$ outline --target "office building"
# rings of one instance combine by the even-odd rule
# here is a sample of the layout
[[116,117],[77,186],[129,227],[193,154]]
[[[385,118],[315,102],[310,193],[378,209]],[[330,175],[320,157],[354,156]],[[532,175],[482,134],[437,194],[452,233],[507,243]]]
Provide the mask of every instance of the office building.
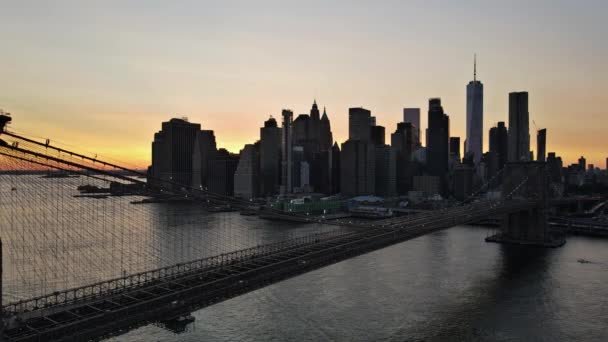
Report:
[[395,151],[396,165],[396,180],[397,192],[400,194],[406,194],[412,187],[412,180],[414,168],[413,165],[413,155],[418,145],[418,140],[416,137],[416,128],[411,122],[402,122],[397,124],[395,132],[391,134],[391,148]]
[[483,137],[483,84],[476,79],[476,58],[474,64],[474,77],[473,81],[469,82],[466,88],[467,97],[466,110],[466,129],[465,154],[468,154],[472,156],[474,164],[476,165],[480,162],[482,157]]
[[514,162],[519,161],[530,161],[530,146],[529,123],[528,100],[528,92],[513,92],[509,94],[509,117],[508,140],[508,161]]
[[423,175],[413,176],[413,191],[418,191],[424,193],[425,196],[431,196],[435,195],[440,194],[440,186],[441,182],[440,177],[436,176]]
[[371,128],[375,123],[375,118],[372,119],[371,113],[369,110],[362,108],[349,108],[349,140],[359,140],[365,142],[369,142],[371,137]]
[[586,159],[582,156],[581,156],[578,161],[578,166],[581,171],[585,171],[586,169]]
[[537,161],[545,162],[546,160],[546,129],[541,129],[537,131],[537,152],[536,150],[537,156]]
[[454,196],[457,200],[462,201],[466,200],[472,195],[473,191],[473,183],[474,169],[471,165],[461,164],[456,166],[454,170],[453,183],[452,187]]
[[192,178],[191,187],[198,189],[207,189],[207,184],[210,165],[211,161],[214,159],[217,152],[217,148],[214,133],[212,130],[201,130],[197,132],[194,146],[192,160]]
[[324,107],[322,116],[320,121],[319,134],[319,141],[320,151],[328,151],[332,149],[333,142],[333,138],[330,121],[326,112],[326,110]]
[[228,152],[227,150],[220,148],[217,152],[215,158],[210,163],[207,186],[209,191],[224,196],[234,196],[234,177],[239,160],[239,156]]
[[370,129],[370,135],[372,144],[382,146],[380,145],[385,145],[385,127],[381,126],[371,126]]
[[192,171],[194,147],[197,135],[201,128],[200,124],[189,123],[186,118],[174,118],[166,122],[163,122],[161,131],[157,132],[152,143],[152,161],[151,172],[156,186],[177,189],[183,187],[190,187],[193,179]]
[[396,155],[395,150],[388,145],[375,145],[375,193],[379,196],[395,196],[397,193],[396,170]]
[[461,158],[460,149],[460,137],[450,137],[449,144],[449,152],[450,158],[459,162]]
[[371,195],[375,193],[375,150],[374,145],[366,141],[349,139],[342,144],[340,155],[340,187],[342,195],[346,196]]
[[406,123],[411,123],[414,127],[416,131],[415,133],[417,138],[416,142],[415,140],[416,145],[420,145],[421,144],[420,137],[420,130],[421,126],[420,119],[420,108],[404,108],[403,111],[403,122]]
[[282,148],[281,161],[282,165],[281,182],[281,193],[283,194],[292,192],[292,148],[293,144],[292,140],[293,136],[292,128],[293,114],[291,110],[284,109],[282,112],[283,121],[282,126],[281,150]]
[[496,127],[492,127],[489,132],[489,151],[496,153],[497,157],[497,166],[499,170],[503,169],[508,159],[508,142],[509,144],[508,131],[504,122],[498,122]]
[[239,162],[234,175],[234,196],[246,199],[251,199],[257,197],[257,191],[259,187],[258,181],[259,177],[258,173],[259,167],[259,154],[257,146],[250,144],[246,144],[240,152]]
[[260,128],[260,195],[265,196],[273,195],[278,192],[281,179],[281,129],[274,118],[270,117],[267,121],[264,122],[264,127]]
[[341,185],[341,153],[339,145],[335,142],[331,150],[331,194],[336,194],[340,193]]
[[428,140],[427,151],[427,169],[430,175],[441,177],[445,176],[448,169],[449,145],[449,118],[447,114],[445,114],[439,98],[431,98],[429,102],[428,120],[429,124],[427,142]]

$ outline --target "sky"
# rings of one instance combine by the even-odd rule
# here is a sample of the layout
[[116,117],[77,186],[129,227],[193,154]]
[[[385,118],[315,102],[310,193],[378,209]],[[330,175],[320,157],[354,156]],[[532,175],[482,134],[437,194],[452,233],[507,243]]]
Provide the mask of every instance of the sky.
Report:
[[271,114],[278,119],[283,108],[293,109],[295,115],[309,112],[313,99],[328,111],[335,140],[342,143],[348,136],[348,108],[362,106],[371,110],[379,125],[386,126],[387,142],[402,116],[402,107],[421,107],[423,131],[427,124],[428,97],[440,97],[450,120],[451,136],[465,137],[466,85],[473,77],[473,54],[477,53],[477,76],[484,84],[484,151],[488,145],[488,130],[499,121],[508,121],[508,92],[529,91],[531,147],[535,151],[535,128],[547,128],[547,151],[563,156],[565,163],[573,163],[583,154],[588,162],[604,168],[608,154],[608,23],[608,0],[550,1],[315,1],[154,1],[60,1],[0,0],[0,107],[13,114],[13,130],[142,167],[150,163],[152,135],[171,117],[184,117],[214,131],[219,145],[237,153],[243,145],[259,139],[259,128]]

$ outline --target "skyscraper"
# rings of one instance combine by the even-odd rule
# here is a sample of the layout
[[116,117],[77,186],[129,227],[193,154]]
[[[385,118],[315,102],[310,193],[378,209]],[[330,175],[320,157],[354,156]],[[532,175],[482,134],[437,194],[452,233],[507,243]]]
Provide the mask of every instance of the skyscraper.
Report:
[[239,156],[235,154],[229,153],[226,149],[220,148],[217,152],[215,158],[210,163],[208,178],[208,190],[211,192],[227,196],[234,196],[234,177],[239,160]]
[[283,121],[282,126],[282,140],[281,144],[282,152],[282,165],[281,188],[281,193],[292,193],[292,145],[293,147],[292,138],[292,129],[293,111],[285,109],[282,112]]
[[371,126],[370,129],[371,129],[370,134],[371,142],[375,145],[384,145],[385,143],[385,127],[381,126]]
[[509,117],[508,140],[508,161],[512,162],[521,161],[530,161],[530,144],[529,123],[528,100],[528,92],[513,92],[509,94]]
[[281,128],[279,128],[275,119],[271,117],[264,123],[264,127],[260,128],[260,176],[261,180],[260,189],[260,194],[264,196],[272,195],[277,192],[281,179]]
[[375,149],[374,145],[366,141],[349,139],[342,144],[340,155],[340,167],[341,193],[346,196],[371,195],[375,193]]
[[234,196],[249,199],[257,197],[257,189],[259,188],[258,181],[258,172],[259,164],[258,166],[259,157],[258,150],[254,144],[246,144],[240,153],[239,161],[234,176]]
[[197,132],[194,146],[192,160],[193,164],[192,169],[192,179],[191,186],[195,188],[206,189],[208,184],[208,178],[210,163],[215,157],[217,150],[216,142],[213,130],[201,130]]
[[403,111],[403,122],[406,123],[410,123],[415,127],[416,131],[417,140],[414,142],[418,145],[421,143],[420,138],[420,108],[404,108]]
[[584,171],[586,170],[586,159],[582,156],[581,156],[578,161],[579,170]]
[[541,129],[537,131],[537,161],[545,162],[546,158],[546,129]]
[[360,108],[349,108],[349,140],[358,140],[366,142],[370,141],[372,121],[375,125],[375,119],[376,118],[372,119],[370,111],[366,109],[358,107]]
[[311,118],[310,127],[310,133],[309,137],[310,139],[319,140],[320,128],[320,113],[315,99],[313,103],[312,107],[310,111],[310,120]]
[[341,179],[341,152],[339,147],[337,143],[334,143],[331,150],[331,194],[335,194],[340,193]]
[[474,77],[473,81],[469,82],[466,89],[467,95],[467,101],[466,110],[467,114],[466,121],[466,141],[465,154],[471,155],[476,166],[479,163],[482,157],[483,137],[483,84],[476,79],[476,58],[474,61]]
[[396,182],[397,192],[400,194],[405,194],[412,189],[413,165],[412,166],[413,154],[419,141],[416,138],[415,126],[409,122],[402,122],[397,124],[395,132],[391,134],[391,148],[395,151],[396,157],[396,163],[395,167],[396,171]]
[[152,145],[152,174],[156,181],[160,180],[158,186],[166,186],[174,188],[178,188],[182,186],[190,186],[192,181],[193,153],[196,138],[197,134],[200,130],[200,124],[189,123],[185,118],[180,119],[174,118],[167,122],[163,122],[161,131],[156,133]]
[[332,135],[330,121],[326,113],[326,109],[324,107],[322,116],[320,121],[319,136],[319,143],[321,151],[327,151],[331,150],[333,143],[333,137]]
[[498,122],[496,127],[492,127],[489,132],[489,150],[496,153],[497,157],[497,166],[498,170],[504,169],[503,168],[508,159],[508,132],[504,122]]
[[445,114],[441,104],[441,99],[437,98],[433,98],[429,100],[428,122],[429,122],[428,132],[427,161],[427,167],[429,174],[440,177],[444,177],[448,169],[449,145],[449,118],[447,114]]
[[459,161],[461,159],[460,146],[460,137],[450,137],[449,144],[449,154],[451,159],[454,159]]
[[382,144],[375,146],[375,193],[379,196],[395,196],[397,191],[396,174],[396,151],[388,145]]

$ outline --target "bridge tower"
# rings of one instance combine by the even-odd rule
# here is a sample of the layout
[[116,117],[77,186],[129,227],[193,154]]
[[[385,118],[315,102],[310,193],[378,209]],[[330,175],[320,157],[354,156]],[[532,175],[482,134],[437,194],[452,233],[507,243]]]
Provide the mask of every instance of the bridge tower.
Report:
[[486,239],[486,241],[493,242],[550,247],[561,247],[565,242],[563,234],[551,231],[547,222],[549,189],[549,181],[545,162],[515,162],[507,163],[504,170],[503,201],[514,203],[518,202],[531,204],[524,210],[507,214],[502,218],[501,232]]

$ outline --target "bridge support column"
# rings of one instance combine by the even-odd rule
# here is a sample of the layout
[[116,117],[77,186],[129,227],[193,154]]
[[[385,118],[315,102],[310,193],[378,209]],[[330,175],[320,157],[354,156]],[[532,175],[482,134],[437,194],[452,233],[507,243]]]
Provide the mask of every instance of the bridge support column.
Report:
[[500,233],[487,238],[486,241],[493,242],[550,247],[560,247],[566,242],[562,233],[552,231],[547,222],[549,185],[544,162],[516,162],[506,164],[504,174],[503,197],[504,201],[516,200],[534,203],[529,209],[504,215]]

